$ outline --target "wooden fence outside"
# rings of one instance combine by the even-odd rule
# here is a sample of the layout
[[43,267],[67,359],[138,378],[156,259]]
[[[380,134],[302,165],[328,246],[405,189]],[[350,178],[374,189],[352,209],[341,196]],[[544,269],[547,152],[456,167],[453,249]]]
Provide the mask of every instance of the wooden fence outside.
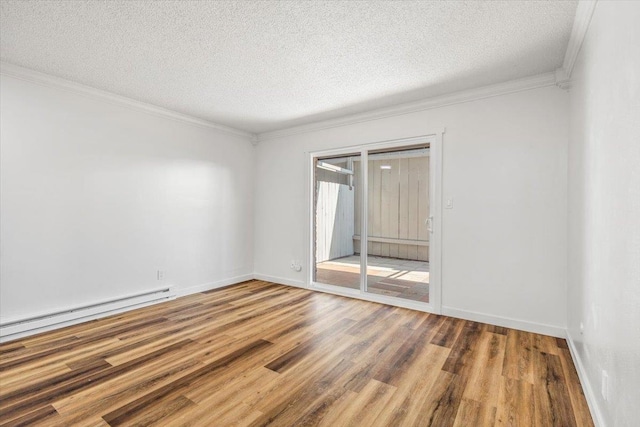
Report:
[[[407,158],[395,157],[369,160],[368,193],[368,254],[403,259],[429,261],[429,234],[426,221],[429,216],[429,158],[426,154]],[[316,176],[316,261],[320,262],[354,254],[360,252],[361,196],[361,163],[358,157],[353,160],[354,177],[352,188],[347,185],[348,181],[345,175],[318,170]]]

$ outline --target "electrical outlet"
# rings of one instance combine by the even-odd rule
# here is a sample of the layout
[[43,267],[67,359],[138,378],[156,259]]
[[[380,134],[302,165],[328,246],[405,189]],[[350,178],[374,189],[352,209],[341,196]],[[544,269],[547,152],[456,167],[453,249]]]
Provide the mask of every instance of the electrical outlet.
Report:
[[292,260],[290,266],[291,269],[297,272],[300,272],[302,268],[299,262],[295,260]]
[[601,379],[601,393],[604,400],[606,401],[608,400],[609,386],[609,378],[608,374],[606,370],[602,370]]
[[165,274],[163,270],[157,270],[157,280],[160,281],[164,280]]
[[584,334],[584,323],[582,322],[580,322],[580,334]]

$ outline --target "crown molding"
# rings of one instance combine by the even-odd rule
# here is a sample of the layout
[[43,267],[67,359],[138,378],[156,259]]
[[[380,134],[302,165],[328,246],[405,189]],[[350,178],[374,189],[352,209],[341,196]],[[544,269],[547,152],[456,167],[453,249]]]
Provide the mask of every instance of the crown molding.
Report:
[[457,92],[425,99],[418,101],[346,116],[269,132],[258,133],[258,141],[264,141],[287,136],[354,124],[391,117],[457,104],[508,94],[533,89],[556,85],[556,77],[554,71],[524,78]]
[[566,70],[562,67],[557,69],[556,69],[555,73],[556,85],[557,86],[561,89],[566,90],[568,91],[571,87],[571,83],[570,76],[568,75]]
[[573,25],[569,41],[565,55],[562,67],[556,70],[557,85],[563,89],[569,89],[571,84],[571,76],[579,53],[587,33],[597,2],[597,0],[580,0],[577,7]]
[[150,104],[134,100],[130,98],[115,94],[44,73],[22,67],[2,61],[0,64],[0,74],[8,76],[29,82],[59,89],[74,93],[91,97],[103,101],[123,106],[153,115],[219,131],[224,133],[251,139],[255,138],[255,134],[177,112]]

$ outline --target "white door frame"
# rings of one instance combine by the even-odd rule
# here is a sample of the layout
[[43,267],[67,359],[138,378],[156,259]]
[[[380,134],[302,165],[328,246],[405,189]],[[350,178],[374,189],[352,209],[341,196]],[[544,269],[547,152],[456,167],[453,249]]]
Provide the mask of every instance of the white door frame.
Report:
[[[442,305],[442,145],[444,130],[438,132],[407,138],[363,144],[327,150],[307,152],[307,216],[308,220],[306,269],[307,275],[305,283],[307,287],[316,290],[371,301],[433,313],[440,314]],[[430,276],[429,283],[429,303],[408,300],[364,292],[364,285],[367,279],[366,274],[366,256],[361,256],[361,284],[359,290],[313,282],[313,273],[315,266],[314,243],[313,239],[315,215],[314,198],[315,186],[314,159],[318,157],[339,156],[357,152],[361,157],[361,168],[363,187],[361,212],[367,212],[368,200],[367,184],[368,164],[367,157],[370,150],[399,148],[416,144],[430,143],[430,213],[433,217],[430,236],[429,251]],[[362,215],[360,232],[361,240],[361,248],[367,248],[367,215]]]

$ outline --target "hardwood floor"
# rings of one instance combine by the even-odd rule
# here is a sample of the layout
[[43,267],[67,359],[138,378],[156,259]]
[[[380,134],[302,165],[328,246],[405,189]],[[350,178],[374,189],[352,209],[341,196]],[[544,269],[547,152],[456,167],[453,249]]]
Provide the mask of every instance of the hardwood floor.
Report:
[[565,340],[257,281],[251,281],[229,288],[192,295],[177,300],[0,345],[0,425],[78,425],[87,426],[152,425],[173,426],[184,425],[223,426],[227,425],[420,426],[490,426],[494,425],[593,426]]

